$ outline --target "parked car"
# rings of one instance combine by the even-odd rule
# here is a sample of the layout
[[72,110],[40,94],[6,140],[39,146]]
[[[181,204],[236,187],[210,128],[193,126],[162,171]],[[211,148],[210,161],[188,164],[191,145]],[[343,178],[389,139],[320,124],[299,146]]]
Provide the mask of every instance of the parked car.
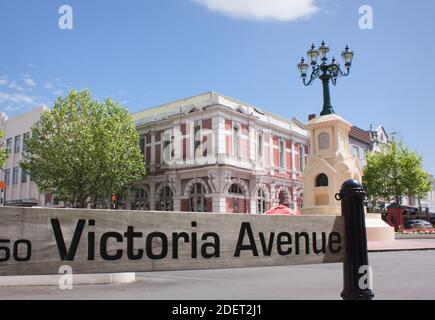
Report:
[[409,220],[407,223],[406,227],[407,229],[424,228],[432,228],[433,226],[432,224],[425,220],[418,219],[420,220]]

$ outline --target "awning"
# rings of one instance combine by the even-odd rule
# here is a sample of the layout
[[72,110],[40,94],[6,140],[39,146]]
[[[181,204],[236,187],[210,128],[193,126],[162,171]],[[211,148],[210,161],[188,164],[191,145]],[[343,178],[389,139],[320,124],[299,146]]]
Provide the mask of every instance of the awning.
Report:
[[269,214],[271,215],[275,214],[276,215],[299,215],[300,213],[295,211],[284,205],[278,205],[278,206],[271,209],[264,214]]

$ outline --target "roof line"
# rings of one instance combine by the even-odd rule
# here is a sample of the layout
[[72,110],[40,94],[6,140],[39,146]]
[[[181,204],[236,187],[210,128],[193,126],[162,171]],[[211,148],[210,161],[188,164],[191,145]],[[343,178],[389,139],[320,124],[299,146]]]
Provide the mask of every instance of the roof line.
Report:
[[149,111],[151,110],[160,108],[170,104],[172,104],[183,101],[183,100],[187,100],[201,96],[208,94],[210,95],[217,94],[216,92],[212,91],[208,91],[203,93],[191,96],[184,98],[182,98],[168,102],[152,107],[146,108],[136,112],[135,112],[131,114],[136,114],[140,113],[144,111]]
[[147,108],[137,112],[132,113],[132,115],[140,114],[142,112],[160,108],[168,105],[177,103],[183,101],[209,94],[211,96],[220,96],[233,102],[253,108],[259,111],[265,115],[270,116],[278,120],[291,123],[296,122],[295,119],[302,124],[304,124],[300,120],[295,118],[291,119],[286,118],[282,116],[279,116],[254,105],[237,99],[220,93],[216,91],[208,91],[203,93],[184,98],[179,99],[158,105],[153,107]]

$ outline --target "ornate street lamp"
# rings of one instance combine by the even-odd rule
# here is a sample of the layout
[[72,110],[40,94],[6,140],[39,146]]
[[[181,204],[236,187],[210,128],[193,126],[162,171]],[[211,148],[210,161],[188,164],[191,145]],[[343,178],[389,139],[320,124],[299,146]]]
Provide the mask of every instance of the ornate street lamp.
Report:
[[[323,40],[323,42],[317,50],[314,44],[313,44],[307,54],[310,64],[312,67],[311,74],[307,82],[307,74],[309,67],[304,58],[302,58],[300,63],[297,65],[301,75],[304,85],[308,86],[312,84],[317,77],[322,81],[323,87],[323,94],[324,102],[323,109],[321,113],[321,116],[335,113],[331,104],[329,81],[335,86],[338,77],[344,77],[349,75],[354,54],[347,45],[341,56],[344,61],[345,72],[343,72],[339,64],[333,56],[330,64],[327,56],[330,50]],[[318,62],[320,57],[320,63]]]

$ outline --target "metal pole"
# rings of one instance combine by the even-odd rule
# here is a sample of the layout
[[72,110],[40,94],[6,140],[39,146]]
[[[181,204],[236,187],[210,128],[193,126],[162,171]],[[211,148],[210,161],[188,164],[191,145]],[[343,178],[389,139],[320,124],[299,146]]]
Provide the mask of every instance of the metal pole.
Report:
[[7,184],[3,190],[3,195],[2,193],[3,201],[3,206],[6,206],[7,188]]
[[321,113],[321,116],[335,113],[331,104],[331,98],[330,93],[329,82],[331,78],[331,76],[327,74],[326,69],[321,69],[323,70],[323,74],[319,77],[321,79],[323,88],[323,101],[324,99],[323,109]]
[[345,231],[346,247],[345,258],[343,266],[343,291],[340,296],[345,300],[373,300],[374,294],[368,286],[361,283],[361,279],[366,276],[366,284],[370,284],[370,278],[371,274],[368,260],[367,245],[367,240],[365,222],[364,203],[365,193],[361,184],[355,180],[348,180],[342,185],[340,193],[336,195],[337,200],[341,200],[342,214],[345,221]]

